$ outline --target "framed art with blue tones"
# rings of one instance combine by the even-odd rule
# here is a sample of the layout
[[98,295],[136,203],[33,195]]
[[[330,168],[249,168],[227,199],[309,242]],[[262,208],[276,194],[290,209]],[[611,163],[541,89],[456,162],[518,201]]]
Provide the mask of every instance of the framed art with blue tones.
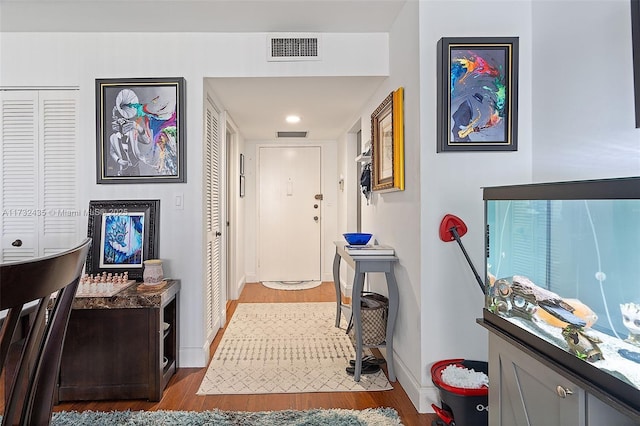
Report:
[[141,280],[144,260],[158,258],[158,226],[159,200],[133,200],[129,201],[90,201],[88,213],[88,235],[94,241],[87,257],[86,274],[117,273],[127,272],[130,279]]
[[97,183],[186,183],[185,154],[185,78],[134,78],[132,79],[96,79],[97,174]]
[[437,152],[458,151],[517,151],[518,56],[518,37],[461,37],[459,38],[441,38],[438,45],[438,139]]

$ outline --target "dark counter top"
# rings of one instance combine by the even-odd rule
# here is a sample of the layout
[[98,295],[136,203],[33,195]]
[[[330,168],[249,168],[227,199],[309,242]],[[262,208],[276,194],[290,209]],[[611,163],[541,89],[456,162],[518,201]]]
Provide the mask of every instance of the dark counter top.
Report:
[[136,283],[114,295],[109,297],[76,297],[73,302],[72,309],[120,309],[124,308],[161,307],[179,291],[181,286],[180,280],[167,280],[167,285],[157,290],[142,290],[137,288],[144,283]]

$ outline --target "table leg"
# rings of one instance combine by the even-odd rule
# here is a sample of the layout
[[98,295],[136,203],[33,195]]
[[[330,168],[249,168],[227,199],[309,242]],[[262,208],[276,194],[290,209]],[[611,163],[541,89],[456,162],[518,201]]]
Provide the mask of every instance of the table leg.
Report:
[[340,267],[341,257],[336,250],[333,263],[333,276],[336,293],[336,316],[335,327],[339,327],[341,318],[341,307],[342,301],[341,297],[340,280]]
[[399,306],[399,293],[397,283],[393,271],[385,273],[388,290],[389,309],[388,313],[386,335],[386,348],[388,376],[390,381],[395,382],[396,378],[394,369],[393,350],[393,334]]
[[356,269],[352,291],[351,304],[352,311],[354,332],[356,345],[355,349],[356,353],[355,363],[354,380],[359,382],[362,369],[362,355],[363,349],[361,307],[361,295],[363,288],[365,274],[356,268]]

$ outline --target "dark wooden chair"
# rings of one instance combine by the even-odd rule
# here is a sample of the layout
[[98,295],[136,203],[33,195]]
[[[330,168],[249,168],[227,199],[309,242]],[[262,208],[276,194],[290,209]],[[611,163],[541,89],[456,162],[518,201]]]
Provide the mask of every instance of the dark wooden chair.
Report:
[[[1,425],[48,425],[51,420],[55,390],[64,340],[72,303],[76,293],[85,260],[92,240],[87,238],[78,246],[62,253],[20,262],[0,264],[0,311],[6,311],[6,315],[0,328],[0,364],[5,373],[14,375],[7,397]],[[37,301],[34,314],[16,366],[7,369],[7,356],[16,331],[24,314],[23,307],[33,301]]]

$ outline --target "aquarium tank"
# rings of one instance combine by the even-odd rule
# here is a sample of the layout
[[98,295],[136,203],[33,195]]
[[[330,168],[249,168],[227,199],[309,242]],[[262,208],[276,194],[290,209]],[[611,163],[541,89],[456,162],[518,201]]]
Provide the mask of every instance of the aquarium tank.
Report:
[[599,388],[637,409],[640,391],[640,177],[586,181],[551,183],[484,188],[486,234],[485,319]]

